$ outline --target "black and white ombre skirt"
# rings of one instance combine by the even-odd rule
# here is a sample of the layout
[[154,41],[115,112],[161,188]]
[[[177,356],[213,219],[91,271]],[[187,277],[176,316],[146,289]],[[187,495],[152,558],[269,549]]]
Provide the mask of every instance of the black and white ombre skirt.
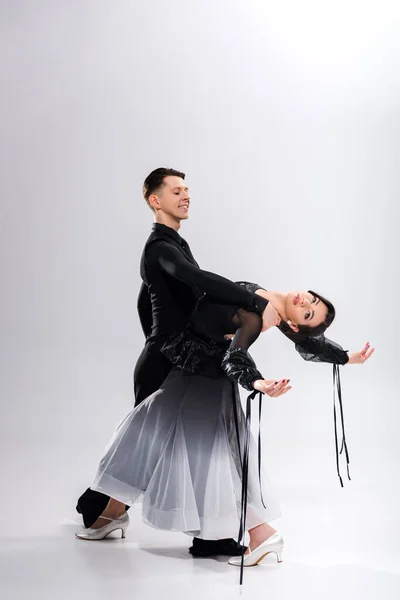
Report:
[[[162,387],[129,413],[118,426],[101,459],[92,489],[106,494],[130,506],[141,497],[143,521],[158,529],[183,532],[206,540],[236,537],[238,532],[241,506],[242,471],[240,458],[245,437],[245,417],[242,409],[237,385],[223,377],[214,379],[173,368]],[[256,444],[252,436],[250,442],[246,530],[268,521],[280,517],[280,509],[267,476],[262,472],[263,507],[258,474]],[[239,427],[236,432],[234,413],[236,409]]]

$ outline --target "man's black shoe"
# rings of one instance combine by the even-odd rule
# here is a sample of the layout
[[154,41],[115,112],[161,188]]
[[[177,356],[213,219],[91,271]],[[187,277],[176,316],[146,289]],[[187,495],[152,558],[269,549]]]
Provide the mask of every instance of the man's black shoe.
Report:
[[[193,545],[189,548],[189,552],[195,557],[206,557],[218,555],[237,556],[241,556],[243,550],[243,546],[231,538],[216,540],[205,540],[197,538],[193,538]],[[244,551],[248,548],[244,546]]]
[[[95,522],[105,509],[110,499],[110,497],[100,492],[95,491],[88,488],[80,497],[77,502],[76,509],[77,512],[82,515],[84,525],[87,529]],[[130,506],[126,506],[126,510],[128,510]]]

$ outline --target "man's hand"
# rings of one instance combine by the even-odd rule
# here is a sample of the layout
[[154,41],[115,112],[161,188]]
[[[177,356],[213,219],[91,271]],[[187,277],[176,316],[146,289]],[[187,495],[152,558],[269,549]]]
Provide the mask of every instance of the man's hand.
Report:
[[269,302],[264,311],[262,315],[262,327],[261,332],[265,332],[272,327],[279,325],[281,321],[279,314],[270,302]]
[[288,392],[292,388],[288,385],[290,381],[289,379],[284,379],[279,381],[269,380],[260,380],[253,381],[253,386],[255,390],[260,391],[265,394],[271,397],[277,397],[282,395]]
[[349,353],[349,360],[347,364],[362,364],[367,360],[368,360],[373,353],[375,349],[376,348],[370,348],[370,345],[368,341],[367,343],[361,351],[357,352],[353,352]]

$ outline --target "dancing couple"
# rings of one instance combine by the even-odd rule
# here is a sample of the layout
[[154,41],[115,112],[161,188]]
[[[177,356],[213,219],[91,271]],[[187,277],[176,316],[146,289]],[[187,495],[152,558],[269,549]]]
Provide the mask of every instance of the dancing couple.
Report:
[[[364,363],[374,351],[368,344],[359,352],[349,352],[323,335],[335,317],[335,308],[325,297],[314,291],[281,293],[251,282],[232,282],[213,273],[200,269],[187,243],[178,233],[182,221],[189,217],[190,197],[184,174],[173,169],[160,168],[152,172],[144,181],[143,194],[154,215],[155,222],[142,254],[140,268],[142,283],[138,301],[139,318],[147,341],[134,370],[135,406],[117,427],[101,458],[93,483],[78,500],[77,509],[82,515],[85,527],[75,535],[83,540],[100,540],[119,528],[124,536],[129,523],[128,508],[141,497],[143,521],[156,528],[183,532],[194,537],[190,551],[193,556],[229,555],[229,564],[252,567],[273,551],[280,562],[284,540],[269,522],[280,516],[280,509],[267,476],[261,467],[257,447],[249,428],[250,407],[256,394],[263,395],[279,398],[291,389],[289,379],[269,379],[258,369],[248,350],[262,333],[275,326],[294,344],[297,351],[306,361],[333,363],[336,375],[339,365]],[[239,385],[250,392],[245,415],[240,402]],[[249,548],[240,543],[245,530],[249,533]],[[240,527],[239,542],[234,541]]]

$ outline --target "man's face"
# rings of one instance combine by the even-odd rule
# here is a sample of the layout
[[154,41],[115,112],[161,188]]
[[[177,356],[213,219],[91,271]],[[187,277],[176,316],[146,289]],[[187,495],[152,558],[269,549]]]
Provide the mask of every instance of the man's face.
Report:
[[156,192],[149,197],[150,204],[156,212],[161,211],[179,221],[188,218],[188,213],[190,202],[189,189],[181,177],[173,176],[168,176],[164,178],[164,185]]

